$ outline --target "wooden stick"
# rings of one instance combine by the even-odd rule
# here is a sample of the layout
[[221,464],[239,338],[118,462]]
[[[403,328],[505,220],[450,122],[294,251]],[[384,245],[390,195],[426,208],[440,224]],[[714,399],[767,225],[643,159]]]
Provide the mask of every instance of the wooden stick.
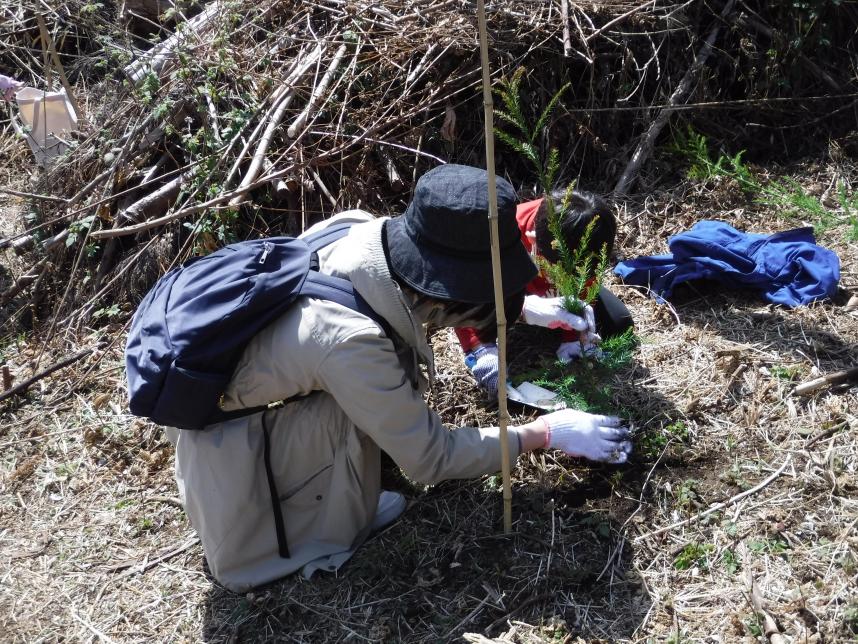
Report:
[[651,4],[655,6],[655,0],[646,0],[648,1],[636,7],[613,19],[586,37],[585,42],[588,42],[595,38],[609,28],[633,14],[643,9]]
[[92,353],[95,349],[90,348],[81,351],[71,356],[66,358],[26,380],[12,388],[0,393],[0,402],[14,395],[23,393],[27,389],[33,384],[54,372],[67,366],[75,362]]
[[[289,188],[287,182],[282,179],[275,179],[270,181],[270,185],[276,196],[282,199],[287,198],[289,193]],[[274,173],[276,170],[273,164],[270,160],[266,159],[263,162],[263,169],[266,174]]]
[[33,266],[32,266],[28,272],[18,278],[12,286],[6,291],[0,294],[0,305],[4,304],[8,301],[15,297],[28,286],[35,282],[46,268],[47,259],[43,258]]
[[90,239],[105,239],[130,235],[156,228],[179,219],[210,208],[225,207],[224,203],[233,197],[236,191],[232,191],[196,205],[187,207],[161,217],[122,228],[99,230],[90,233]]
[[211,22],[223,9],[222,4],[219,0],[215,0],[201,13],[177,26],[175,33],[162,42],[156,45],[140,58],[124,68],[124,73],[132,84],[136,86],[140,84],[149,72],[160,75],[165,65],[172,55],[177,45],[190,36],[196,36],[200,38],[211,26]]
[[132,575],[144,573],[156,565],[188,550],[199,543],[199,538],[196,536],[191,536],[184,543],[174,548],[170,548],[163,550],[150,559],[148,555],[141,561],[130,561],[112,565],[105,568],[106,571],[115,571],[126,569],[127,570],[110,581],[117,581]]
[[44,21],[40,13],[37,16],[37,21],[39,25],[42,49],[44,71],[45,77],[45,87],[46,91],[52,91],[52,73],[51,64],[49,56],[46,38],[46,29]]
[[[289,176],[295,173],[295,168],[302,165],[303,161],[299,158],[298,162],[256,179],[254,182],[244,188],[237,188],[205,202],[192,206],[183,207],[176,211],[159,218],[122,228],[115,229],[94,231],[89,233],[89,239],[101,239],[131,235],[147,230],[159,227],[182,218],[209,208],[217,207],[224,207],[225,203],[237,195],[244,194],[257,187],[273,180]],[[382,129],[382,121],[376,121],[360,134],[354,137],[344,136],[350,141],[344,141],[332,148],[321,152],[314,157],[313,161],[314,167],[320,167],[325,159],[334,158],[352,145],[356,145],[365,140],[370,141],[372,136]],[[394,121],[403,121],[426,109],[427,105],[433,105],[438,102],[430,100],[412,111],[399,117]]]
[[634,540],[635,543],[656,535],[672,530],[697,521],[713,513],[737,502],[742,499],[759,492],[779,477],[790,463],[793,456],[788,454],[782,465],[771,475],[762,482],[753,488],[732,497],[726,501],[717,503],[711,506],[706,510],[699,513],[692,517],[658,529],[637,537]]
[[488,633],[501,626],[516,614],[520,614],[525,609],[532,605],[543,602],[552,601],[556,596],[552,593],[541,593],[519,603],[511,610],[508,613],[492,622],[484,631]]
[[827,375],[796,386],[792,393],[794,395],[806,395],[824,387],[845,382],[851,379],[858,378],[858,367],[853,367],[848,369],[832,373]]
[[24,198],[62,203],[67,203],[68,199],[61,197],[22,192],[7,188],[0,188],[0,193],[7,194]]
[[784,644],[787,642],[781,634],[776,622],[766,609],[758,586],[754,580],[753,575],[750,569],[746,569],[745,573],[746,583],[748,584],[751,602],[754,609],[762,619],[764,632],[771,644]]
[[116,221],[137,222],[147,219],[153,212],[158,211],[166,212],[172,205],[178,196],[183,184],[192,178],[196,171],[192,170],[174,178],[132,204],[118,214]]
[[[679,102],[683,100],[690,89],[693,80],[712,52],[714,43],[721,29],[720,22],[713,27],[695,59],[671,95],[666,106],[661,111],[641,138],[639,143],[628,164],[614,188],[614,198],[621,198],[625,196],[636,179],[641,167],[649,156],[660,133]],[[721,15],[723,17],[729,14],[732,10],[735,0],[728,0]]]
[[498,212],[494,152],[493,119],[493,104],[489,64],[485,4],[484,0],[478,0],[478,14],[485,126],[486,161],[488,176],[489,220],[491,235],[491,253],[497,325],[498,345],[498,384],[499,426],[503,491],[504,532],[508,533],[512,531],[511,490],[511,468],[507,426],[510,418],[508,414],[506,384],[506,325],[499,242]]
[[321,177],[315,169],[309,168],[310,173],[318,187],[331,204],[333,208],[337,208],[337,200],[333,196],[323,181]]
[[42,40],[43,47],[49,52],[61,82],[63,86],[75,112],[75,116],[78,121],[82,118],[82,112],[72,90],[72,88],[67,78],[53,41],[46,27],[43,16],[38,12],[36,16]]
[[563,39],[564,57],[569,58],[572,50],[569,24],[569,13],[568,0],[561,0],[561,18],[563,29]]
[[[249,167],[238,188],[244,188],[252,183],[257,177],[261,169],[270,143],[295,93],[295,85],[306,72],[322,55],[325,47],[320,43],[309,55],[306,59],[296,66],[276,92],[276,96],[266,117],[268,121],[252,159]],[[240,194],[230,201],[230,205],[237,205],[243,198],[243,194]]]
[[316,110],[323,94],[324,94],[347,50],[347,46],[343,44],[336,51],[328,69],[323,77],[312,93],[307,105],[301,113],[289,127],[287,131],[288,137],[294,139],[300,134],[302,129]]

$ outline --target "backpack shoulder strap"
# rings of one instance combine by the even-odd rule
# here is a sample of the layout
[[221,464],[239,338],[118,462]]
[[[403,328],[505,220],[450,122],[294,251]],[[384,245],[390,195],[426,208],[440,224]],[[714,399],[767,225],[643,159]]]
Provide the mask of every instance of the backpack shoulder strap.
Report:
[[321,299],[332,301],[367,316],[381,326],[389,338],[391,334],[391,327],[385,319],[374,311],[364,299],[354,288],[349,280],[324,274],[318,271],[318,261],[315,254],[318,250],[336,241],[346,235],[353,224],[349,221],[333,225],[302,238],[313,252],[313,269],[309,272],[300,289],[300,294]]
[[301,238],[310,248],[314,252],[316,252],[325,246],[345,236],[353,224],[350,222],[342,222],[325,228],[321,230]]

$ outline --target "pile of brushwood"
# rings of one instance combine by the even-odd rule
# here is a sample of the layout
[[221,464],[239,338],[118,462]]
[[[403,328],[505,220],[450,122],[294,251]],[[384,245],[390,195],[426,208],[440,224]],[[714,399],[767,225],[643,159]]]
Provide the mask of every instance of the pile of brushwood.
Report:
[[[51,320],[51,329],[75,329],[103,318],[125,319],[147,288],[171,265],[228,243],[252,237],[298,233],[309,224],[338,211],[360,207],[383,216],[402,212],[416,177],[441,162],[484,164],[476,4],[470,0],[300,0],[184,2],[44,2],[34,5],[1,1],[0,70],[42,88],[47,48],[35,18],[40,13],[82,109],[80,131],[71,138],[69,151],[49,168],[12,187],[27,195],[20,222],[0,240],[0,248],[27,268],[0,279],[3,334]],[[538,124],[534,147],[560,150],[559,183],[574,179],[591,190],[634,197],[664,179],[665,169],[651,164],[655,144],[689,123],[715,141],[758,155],[794,154],[855,127],[857,6],[837,0],[806,2],[717,1],[572,3],[566,1],[498,0],[487,6],[491,70],[495,80],[523,69],[524,108],[536,117],[562,86],[569,84],[547,122]],[[509,177],[525,197],[536,190],[535,176],[520,155],[498,143],[498,172]],[[22,141],[1,150],[4,164],[30,161]]]

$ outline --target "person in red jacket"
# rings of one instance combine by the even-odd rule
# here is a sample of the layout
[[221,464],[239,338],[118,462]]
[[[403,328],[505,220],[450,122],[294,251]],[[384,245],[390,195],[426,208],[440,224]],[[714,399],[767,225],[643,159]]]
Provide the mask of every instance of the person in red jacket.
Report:
[[[586,306],[582,317],[569,313],[562,308],[562,298],[558,297],[552,284],[540,273],[529,283],[520,321],[532,325],[561,329],[561,342],[557,351],[557,358],[565,363],[579,357],[583,353],[597,353],[602,337],[609,337],[623,332],[632,326],[631,315],[623,303],[603,286],[592,306]],[[588,224],[597,217],[589,242],[590,250],[598,255],[604,245],[610,256],[617,227],[612,210],[604,199],[590,192],[575,190],[562,220],[562,229],[568,248],[577,248]],[[492,397],[496,396],[498,379],[497,328],[493,325],[485,328],[458,328],[456,333],[465,354],[465,363],[480,386]],[[516,217],[524,245],[533,256],[540,256],[551,262],[559,260],[558,254],[551,244],[553,238],[547,224],[547,209],[544,197],[517,205]],[[552,195],[556,204],[562,203],[565,194],[561,191]]]

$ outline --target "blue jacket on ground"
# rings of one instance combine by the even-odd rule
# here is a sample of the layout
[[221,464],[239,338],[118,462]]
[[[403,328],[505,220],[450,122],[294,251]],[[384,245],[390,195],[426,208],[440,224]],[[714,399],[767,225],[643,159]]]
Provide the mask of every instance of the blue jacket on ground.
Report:
[[697,223],[690,230],[671,237],[668,242],[672,254],[641,257],[617,264],[615,271],[627,284],[649,286],[659,298],[668,298],[676,285],[690,280],[703,279],[715,280],[729,287],[756,288],[768,302],[795,307],[832,296],[836,293],[839,277],[839,258],[834,252],[816,244],[811,228],[805,227],[768,235],[743,233],[723,222],[703,220]]

